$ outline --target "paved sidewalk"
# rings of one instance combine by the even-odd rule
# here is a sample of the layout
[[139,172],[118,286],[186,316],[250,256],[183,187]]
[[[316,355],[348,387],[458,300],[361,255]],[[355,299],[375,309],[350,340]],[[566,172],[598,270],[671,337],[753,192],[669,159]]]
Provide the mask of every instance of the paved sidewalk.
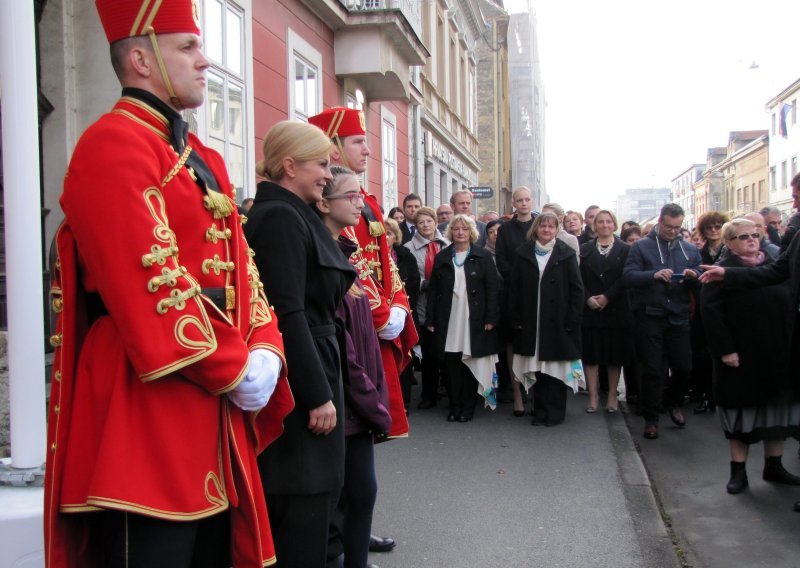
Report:
[[[668,417],[662,416],[660,438],[653,441],[642,438],[643,419],[627,415],[633,439],[640,446],[643,459],[664,509],[683,548],[687,553],[687,565],[699,568],[727,568],[733,566],[752,568],[800,568],[800,514],[792,511],[792,502],[800,500],[800,487],[791,487],[764,482],[761,478],[764,460],[762,444],[752,445],[747,467],[750,489],[738,495],[728,495],[724,489],[729,477],[729,448],[716,414],[692,415],[691,406],[686,405],[687,427],[681,430],[673,426]],[[800,473],[797,441],[787,439],[783,461],[789,472]]]
[[530,417],[513,418],[510,404],[499,405],[496,411],[479,410],[471,423],[446,423],[444,406],[425,411],[416,410],[416,399],[412,407],[410,439],[388,442],[376,448],[380,490],[372,529],[376,534],[393,537],[399,544],[393,552],[371,555],[371,561],[383,568],[566,567],[661,568],[678,566],[678,561],[655,503],[649,482],[621,415],[584,414],[585,396],[570,397],[566,423],[557,427],[530,426]]

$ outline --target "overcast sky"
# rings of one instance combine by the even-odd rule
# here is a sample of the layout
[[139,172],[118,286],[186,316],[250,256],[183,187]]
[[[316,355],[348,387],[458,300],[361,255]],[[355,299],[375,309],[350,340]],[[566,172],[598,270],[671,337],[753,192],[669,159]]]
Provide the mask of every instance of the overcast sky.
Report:
[[[669,187],[673,178],[694,163],[705,163],[706,148],[726,145],[730,130],[769,129],[769,117],[763,108],[767,101],[800,77],[800,0],[674,0],[667,2],[632,0],[530,0],[537,19],[541,65],[546,101],[546,186],[551,198],[569,209],[583,209],[589,202],[612,207],[619,194],[630,187]],[[528,0],[503,0],[511,14],[525,11]]]

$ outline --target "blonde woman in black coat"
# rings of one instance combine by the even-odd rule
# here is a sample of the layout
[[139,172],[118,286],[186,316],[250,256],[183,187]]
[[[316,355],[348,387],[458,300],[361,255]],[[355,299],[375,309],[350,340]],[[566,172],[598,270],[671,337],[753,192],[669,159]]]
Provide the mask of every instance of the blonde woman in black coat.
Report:
[[498,350],[496,326],[499,318],[497,299],[498,278],[494,262],[490,253],[476,244],[478,232],[475,222],[468,216],[460,214],[454,216],[447,228],[446,238],[453,243],[438,253],[435,258],[429,286],[425,325],[430,332],[435,334],[439,356],[443,359],[450,403],[449,421],[467,422],[472,419],[479,392],[484,396],[488,405],[494,408],[496,404],[492,383]]
[[595,413],[599,407],[599,365],[607,366],[609,387],[606,409],[609,414],[618,411],[617,391],[621,366],[631,364],[635,361],[632,330],[632,318],[626,289],[621,285],[622,274],[630,247],[614,235],[617,225],[616,217],[609,210],[599,210],[593,221],[593,229],[597,237],[581,245],[581,259],[580,268],[584,289],[584,303],[582,329],[582,359],[586,376],[589,398],[586,413]]
[[[726,490],[733,495],[749,487],[745,467],[749,445],[763,440],[766,459],[762,477],[767,481],[800,486],[800,478],[784,470],[781,458],[786,437],[800,435],[800,404],[793,395],[797,388],[796,372],[791,369],[792,349],[792,327],[796,303],[789,285],[782,281],[776,280],[751,289],[713,283],[704,284],[701,297],[701,307],[708,345],[713,358],[713,393],[725,435],[730,444],[731,474]],[[760,236],[753,221],[736,219],[723,225],[722,238],[729,254],[717,264],[728,272],[743,267],[769,266],[774,263],[760,248]]]
[[565,417],[567,388],[571,388],[575,393],[584,382],[581,361],[581,322],[584,294],[575,251],[556,237],[559,231],[559,218],[552,213],[542,213],[535,220],[528,235],[528,240],[516,250],[511,274],[508,303],[513,336],[513,368],[515,377],[521,381],[526,390],[533,386],[533,424],[551,426],[562,423]]

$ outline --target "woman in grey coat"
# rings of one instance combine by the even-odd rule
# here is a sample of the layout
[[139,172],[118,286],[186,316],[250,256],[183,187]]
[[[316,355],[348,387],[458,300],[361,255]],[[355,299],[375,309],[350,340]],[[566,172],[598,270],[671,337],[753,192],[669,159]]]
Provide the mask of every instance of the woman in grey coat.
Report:
[[441,370],[441,363],[437,356],[434,335],[424,327],[427,298],[427,291],[435,257],[438,252],[448,246],[450,242],[443,237],[436,224],[437,214],[432,208],[422,207],[417,212],[414,219],[416,231],[411,240],[403,246],[409,249],[416,260],[420,278],[420,287],[416,306],[412,306],[414,321],[420,336],[420,346],[422,354],[422,388],[421,401],[417,407],[424,410],[436,406],[437,393]]

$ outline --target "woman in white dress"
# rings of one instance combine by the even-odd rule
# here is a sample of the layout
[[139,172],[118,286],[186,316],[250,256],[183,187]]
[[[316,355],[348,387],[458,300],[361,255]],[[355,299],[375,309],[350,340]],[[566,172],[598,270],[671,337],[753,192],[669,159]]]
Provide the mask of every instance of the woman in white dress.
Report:
[[551,426],[562,423],[565,417],[567,389],[576,392],[584,382],[581,361],[581,322],[583,303],[583,287],[575,251],[557,237],[560,225],[558,217],[552,213],[542,213],[534,221],[526,242],[516,249],[509,290],[509,312],[513,333],[513,372],[527,390],[533,387],[533,424]]
[[472,418],[479,393],[485,398],[485,404],[494,408],[496,404],[494,379],[498,348],[496,329],[499,317],[497,297],[498,279],[491,253],[474,243],[478,240],[478,231],[474,220],[463,214],[453,216],[444,236],[453,243],[439,252],[435,258],[429,284],[425,326],[435,337],[438,356],[443,360],[450,404],[447,421],[469,422]]

